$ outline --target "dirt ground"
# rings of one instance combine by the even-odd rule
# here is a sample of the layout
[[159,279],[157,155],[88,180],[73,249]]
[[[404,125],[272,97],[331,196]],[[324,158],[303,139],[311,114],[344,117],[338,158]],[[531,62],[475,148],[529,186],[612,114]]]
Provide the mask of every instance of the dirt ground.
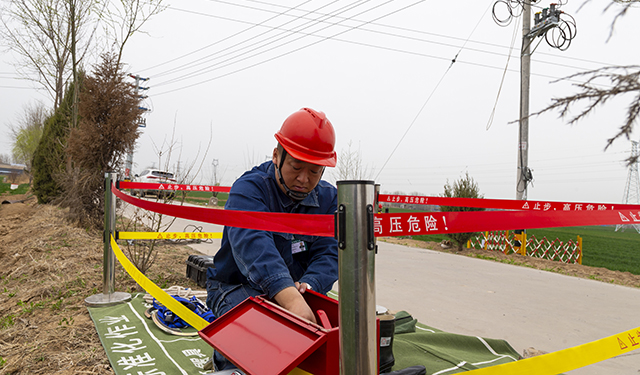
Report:
[[[84,303],[85,297],[102,292],[102,260],[103,246],[100,233],[75,227],[64,220],[64,210],[48,205],[37,205],[34,198],[21,203],[3,204],[0,208],[0,292],[0,374],[113,374],[106,356]],[[634,287],[640,287],[640,276],[601,268],[564,264],[543,260],[476,250],[441,249],[440,244],[397,238],[384,238],[389,242],[491,259],[496,261],[525,266]],[[198,289],[197,285],[185,277],[185,259],[194,251],[186,246],[177,244],[164,244],[148,276],[164,288],[175,285]],[[130,292],[140,291],[135,283],[118,267],[116,273],[116,290]],[[21,200],[26,196],[3,196],[0,200]]]
[[[102,233],[74,227],[65,221],[63,210],[51,205],[37,205],[34,198],[21,203],[4,204],[0,206],[0,327],[0,374],[114,374],[109,363],[84,302],[86,297],[102,292],[102,264],[103,254]],[[193,250],[184,245],[165,244],[148,276],[164,289],[174,284],[199,290],[199,286],[185,277],[185,261]],[[116,290],[130,292],[142,291],[118,265],[116,272]],[[2,196],[0,200],[21,200],[25,196]]]

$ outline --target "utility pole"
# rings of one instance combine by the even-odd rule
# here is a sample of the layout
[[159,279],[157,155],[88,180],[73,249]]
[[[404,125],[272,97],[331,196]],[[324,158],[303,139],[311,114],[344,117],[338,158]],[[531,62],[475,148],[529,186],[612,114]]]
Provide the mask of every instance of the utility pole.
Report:
[[213,184],[215,186],[217,186],[218,182],[217,177],[217,173],[218,159],[213,159],[212,163],[213,169],[213,175],[214,179]]
[[[629,165],[628,169],[629,169],[623,197],[623,204],[640,204],[640,177],[638,167],[639,162],[637,161]],[[635,141],[631,141],[632,145],[631,158],[636,158],[640,156],[639,147],[639,142]],[[640,233],[640,224],[632,224],[630,225],[616,225],[615,231],[622,229],[623,232],[628,227],[632,227]]]
[[530,80],[530,71],[531,45],[532,37],[530,36],[531,20],[531,6],[529,1],[523,1],[523,29],[522,46],[520,59],[521,61],[521,71],[520,78],[521,82],[519,124],[518,160],[516,192],[516,199],[521,200],[527,200],[527,185],[530,178],[530,171],[528,167],[529,131],[529,102]]
[[[529,96],[530,90],[531,44],[536,37],[544,37],[549,46],[563,51],[568,48],[576,34],[576,24],[574,18],[559,9],[560,3],[551,3],[548,8],[544,8],[535,14],[535,23],[532,29],[531,24],[531,5],[539,0],[518,0],[514,2],[499,0],[493,6],[493,19],[499,26],[506,26],[510,24],[513,18],[522,15],[522,43],[520,59],[521,63],[520,76],[521,85],[520,98],[517,171],[516,192],[516,200],[528,200],[528,183],[533,180],[532,172],[528,166],[529,136]],[[507,7],[507,18],[502,18],[496,10],[500,4]],[[549,39],[546,33],[550,31],[556,31]],[[523,234],[524,230],[516,230],[515,233],[519,235]],[[517,239],[515,246],[520,248],[521,242]],[[517,8],[522,7],[522,12]]]
[[[125,163],[125,167],[124,180],[131,180],[131,172],[133,165],[133,154],[135,146],[128,151],[127,158]],[[146,81],[150,78],[143,78],[138,75],[129,74],[131,75],[128,75],[136,80],[135,84],[136,90],[136,96],[142,99],[146,98],[147,96],[139,96],[139,90],[148,90],[149,87],[140,87],[140,81]],[[138,119],[138,125],[141,129],[146,127],[146,122],[144,118],[140,117]],[[150,110],[141,106],[138,108],[144,111]]]

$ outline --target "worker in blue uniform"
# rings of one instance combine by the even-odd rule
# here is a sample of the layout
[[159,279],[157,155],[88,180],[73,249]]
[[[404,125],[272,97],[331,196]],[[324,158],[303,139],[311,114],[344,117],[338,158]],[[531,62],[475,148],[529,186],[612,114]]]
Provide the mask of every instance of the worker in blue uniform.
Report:
[[[317,321],[302,294],[309,289],[325,294],[331,290],[338,277],[338,257],[337,242],[334,238],[246,229],[226,226],[223,232],[221,247],[214,257],[214,266],[207,270],[207,305],[218,317],[251,296],[264,295],[289,311],[311,321]],[[303,108],[289,116],[275,136],[278,142],[273,151],[272,160],[255,167],[241,176],[232,186],[224,209],[231,210],[310,214],[334,214],[337,204],[337,192],[335,187],[321,179],[326,167],[336,167],[335,133],[332,125],[324,113],[307,108]],[[214,364],[217,371],[234,367],[220,353],[214,352]]]

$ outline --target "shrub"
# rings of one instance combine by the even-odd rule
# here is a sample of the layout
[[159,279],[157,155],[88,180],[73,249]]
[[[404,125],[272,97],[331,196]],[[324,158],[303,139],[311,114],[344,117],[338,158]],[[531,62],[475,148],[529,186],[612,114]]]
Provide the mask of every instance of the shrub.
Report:
[[68,88],[61,104],[51,117],[45,121],[43,133],[37,148],[34,153],[32,165],[33,181],[33,191],[37,198],[39,203],[49,203],[61,195],[62,189],[58,180],[59,175],[65,171],[65,149],[72,121],[72,113],[73,93],[76,86],[72,83]]
[[[447,182],[444,187],[444,192],[443,197],[462,198],[484,198],[484,196],[480,194],[478,185],[468,173],[466,172],[464,177],[462,177],[451,185]],[[447,233],[446,236],[456,243],[458,250],[462,250],[463,245],[476,233]],[[484,208],[464,207],[442,206],[439,208],[444,212],[484,211]]]

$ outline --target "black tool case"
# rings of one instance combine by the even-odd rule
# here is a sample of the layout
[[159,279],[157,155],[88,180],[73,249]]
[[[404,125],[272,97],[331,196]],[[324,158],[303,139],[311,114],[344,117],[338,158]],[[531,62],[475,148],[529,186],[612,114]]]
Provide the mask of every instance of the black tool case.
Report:
[[213,256],[201,255],[189,255],[189,256],[186,262],[186,277],[192,280],[197,283],[201,287],[206,287],[206,275],[208,267],[214,267]]

